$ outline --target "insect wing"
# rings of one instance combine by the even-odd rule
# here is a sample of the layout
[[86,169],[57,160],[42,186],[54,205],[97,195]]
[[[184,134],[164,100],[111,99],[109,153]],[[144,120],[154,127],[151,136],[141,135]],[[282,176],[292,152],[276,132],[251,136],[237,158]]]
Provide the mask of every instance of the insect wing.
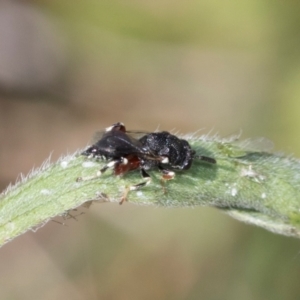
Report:
[[96,131],[91,140],[91,144],[95,146],[99,152],[106,156],[111,157],[117,157],[131,155],[135,155],[142,158],[152,160],[156,160],[158,161],[162,159],[154,154],[143,146],[139,139],[140,138],[148,134],[148,132],[144,131],[126,131],[126,133],[119,131],[108,131],[110,132],[102,131]]
[[125,133],[121,131],[108,131],[110,132],[105,132],[101,139],[97,141],[94,145],[95,148],[97,148],[98,152],[105,156],[110,157],[123,157],[131,155],[141,156],[145,151],[141,143],[137,140]]
[[[102,139],[105,134],[107,134],[107,132],[103,130],[99,131],[97,131],[95,132],[90,140],[90,144],[95,144]],[[126,131],[126,135],[131,137],[132,138],[136,140],[140,139],[140,138],[149,133],[150,132],[144,131]]]
[[146,135],[150,133],[151,132],[143,131],[134,131],[130,130],[130,131],[125,132],[131,137],[137,140]]
[[114,135],[110,137],[110,143],[115,143],[115,148],[117,153],[121,153],[120,154],[125,156],[126,155],[132,154],[137,155],[144,153],[143,147],[141,143],[136,139],[129,135],[125,133],[120,134],[118,131],[118,134]]
[[90,144],[95,144],[102,139],[104,135],[107,132],[103,131],[98,131],[96,132],[95,132],[90,140]]
[[[116,152],[121,154],[122,156],[131,155],[135,155],[141,158],[149,160],[161,161],[161,157],[156,155],[146,148],[144,146],[140,141],[128,134],[122,133],[123,134],[118,134],[118,144],[116,147]],[[138,132],[138,134],[146,135],[145,134],[145,132]]]

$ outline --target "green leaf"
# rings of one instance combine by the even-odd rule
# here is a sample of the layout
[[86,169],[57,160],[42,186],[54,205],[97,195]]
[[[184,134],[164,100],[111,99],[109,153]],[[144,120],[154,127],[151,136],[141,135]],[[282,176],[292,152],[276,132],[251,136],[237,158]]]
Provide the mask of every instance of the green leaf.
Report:
[[[151,184],[137,191],[130,192],[128,198],[131,203],[146,205],[177,207],[209,206],[221,209],[237,219],[260,226],[277,233],[295,237],[300,237],[300,165],[299,160],[284,155],[246,149],[232,140],[222,140],[217,137],[210,138],[206,136],[200,138],[190,137],[185,137],[199,154],[215,158],[218,162],[215,165],[195,160],[191,169],[183,172],[176,172],[175,179],[168,181],[163,189],[161,182],[161,175],[157,170],[149,171],[152,179]],[[56,163],[47,162],[40,168],[31,172],[28,176],[22,177],[14,186],[10,186],[0,197],[0,245],[4,244],[27,230],[35,230],[55,216],[61,216],[73,209],[89,201],[119,202],[126,187],[143,181],[137,171],[130,172],[121,177],[112,175],[110,169],[100,177],[92,180],[77,182],[76,178],[95,175],[105,162],[86,158],[77,153],[63,157]]]

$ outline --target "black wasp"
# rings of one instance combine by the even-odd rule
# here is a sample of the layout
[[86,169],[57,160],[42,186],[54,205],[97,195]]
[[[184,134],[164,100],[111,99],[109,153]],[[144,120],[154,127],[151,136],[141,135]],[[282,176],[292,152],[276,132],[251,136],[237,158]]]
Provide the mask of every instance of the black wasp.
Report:
[[188,170],[191,166],[194,159],[198,159],[212,164],[216,164],[216,160],[212,158],[196,154],[187,141],[169,133],[166,131],[149,133],[145,133],[139,138],[134,138],[126,129],[124,124],[119,122],[114,124],[106,129],[102,137],[94,144],[85,150],[82,154],[89,157],[106,159],[110,161],[94,176],[82,178],[78,178],[77,181],[87,180],[96,178],[102,175],[107,169],[112,168],[115,175],[122,175],[129,171],[139,169],[144,180],[143,182],[127,187],[121,199],[120,204],[122,204],[127,198],[129,191],[138,189],[150,183],[151,178],[147,171],[156,168],[162,172],[162,181],[174,179],[176,170]]

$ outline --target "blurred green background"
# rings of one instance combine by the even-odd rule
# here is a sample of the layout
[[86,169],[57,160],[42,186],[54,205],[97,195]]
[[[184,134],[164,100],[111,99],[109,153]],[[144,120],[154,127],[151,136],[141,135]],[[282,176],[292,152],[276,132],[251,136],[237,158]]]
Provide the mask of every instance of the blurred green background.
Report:
[[[201,129],[200,134],[217,133],[224,137],[243,131],[243,137],[266,137],[273,141],[277,150],[300,157],[300,141],[298,134],[300,127],[300,2],[290,1],[247,0],[161,1],[44,0],[25,1],[1,0],[0,8],[0,188],[4,189],[10,182],[14,182],[20,172],[27,173],[34,166],[38,166],[52,153],[52,159],[86,146],[93,132],[118,121],[124,122],[129,128],[153,131],[158,127],[165,130],[177,130],[184,134]],[[300,244],[298,240],[273,234],[262,229],[242,224],[212,208],[168,209],[136,206],[128,203],[121,206],[114,204],[93,205],[75,220],[66,220],[66,227],[52,221],[36,232],[28,232],[0,249],[0,299],[206,299],[210,300],[221,299],[300,299]]]

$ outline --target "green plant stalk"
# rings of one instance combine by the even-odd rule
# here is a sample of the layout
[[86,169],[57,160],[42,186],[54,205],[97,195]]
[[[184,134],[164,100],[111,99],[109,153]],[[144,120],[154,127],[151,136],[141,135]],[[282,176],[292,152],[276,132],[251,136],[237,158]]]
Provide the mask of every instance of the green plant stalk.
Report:
[[[214,157],[217,161],[216,165],[195,160],[191,169],[183,172],[177,172],[174,180],[167,181],[163,190],[161,183],[161,175],[157,170],[150,171],[152,180],[151,184],[137,191],[129,192],[129,202],[137,204],[176,207],[210,206],[221,209],[240,220],[260,226],[277,233],[292,236],[300,237],[300,161],[294,158],[265,152],[245,150],[245,146],[240,146],[232,140],[222,140],[217,137],[210,138],[206,136],[198,138],[185,136],[197,153],[207,156]],[[121,177],[112,175],[110,169],[100,177],[92,180],[77,182],[76,178],[94,175],[106,163],[81,156],[79,152],[59,159],[56,163],[47,162],[40,168],[33,171],[27,176],[22,178],[13,186],[8,187],[6,191],[0,195],[0,246],[24,232],[38,228],[52,218],[56,216],[61,216],[73,209],[89,201],[105,201],[118,203],[126,187],[142,181],[139,172],[135,171],[130,172]]]

